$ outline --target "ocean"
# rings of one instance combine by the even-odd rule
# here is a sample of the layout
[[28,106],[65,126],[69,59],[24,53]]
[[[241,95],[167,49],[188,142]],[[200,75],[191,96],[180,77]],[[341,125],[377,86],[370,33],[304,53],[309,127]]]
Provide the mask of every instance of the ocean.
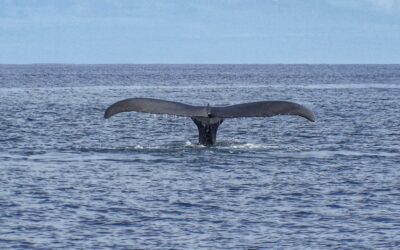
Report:
[[[400,65],[89,65],[35,64],[31,65],[0,65],[0,249],[313,249],[400,249]],[[218,131],[217,144],[211,148],[198,145],[198,130],[190,118],[129,112],[119,114],[108,119],[103,118],[105,109],[114,102],[131,97],[148,97],[199,105],[221,106],[262,100],[284,100],[299,103],[314,111],[317,122],[312,123],[301,117],[291,116],[278,116],[267,118],[226,119]]]

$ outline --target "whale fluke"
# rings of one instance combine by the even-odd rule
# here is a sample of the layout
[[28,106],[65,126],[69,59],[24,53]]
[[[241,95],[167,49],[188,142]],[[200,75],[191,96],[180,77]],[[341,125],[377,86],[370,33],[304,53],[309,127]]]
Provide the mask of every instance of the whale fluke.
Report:
[[108,118],[116,114],[123,112],[128,112],[132,111],[148,113],[157,114],[166,114],[180,116],[188,117],[197,116],[207,116],[205,107],[198,107],[185,104],[177,102],[155,99],[147,98],[130,98],[115,103],[110,106],[106,111],[103,118]]
[[193,106],[177,102],[147,98],[130,98],[112,104],[105,112],[104,118],[108,118],[116,114],[123,112],[128,112],[132,111],[156,114],[166,114],[187,117],[191,117],[197,126],[199,131],[199,143],[207,146],[215,144],[216,140],[216,135],[219,125],[227,118],[256,117],[269,117],[279,115],[295,115],[303,117],[314,122],[315,118],[313,112],[307,108],[299,104],[286,101],[264,101],[240,104],[222,107],[200,106]]
[[212,114],[218,117],[225,118],[255,117],[269,117],[279,115],[295,115],[303,117],[309,120],[314,122],[315,120],[313,112],[303,106],[296,103],[284,101],[262,101],[258,102],[246,103],[222,107],[212,107]]

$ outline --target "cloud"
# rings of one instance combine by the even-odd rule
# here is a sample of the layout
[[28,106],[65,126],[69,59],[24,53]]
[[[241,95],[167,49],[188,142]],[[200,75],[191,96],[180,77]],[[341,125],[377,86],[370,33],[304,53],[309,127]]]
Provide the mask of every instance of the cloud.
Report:
[[387,12],[388,13],[393,12],[396,10],[400,10],[400,0],[325,0],[325,2],[332,6],[350,9],[361,10],[370,10]]
[[371,4],[377,7],[385,10],[386,11],[391,11],[396,8],[400,7],[400,0],[368,0]]

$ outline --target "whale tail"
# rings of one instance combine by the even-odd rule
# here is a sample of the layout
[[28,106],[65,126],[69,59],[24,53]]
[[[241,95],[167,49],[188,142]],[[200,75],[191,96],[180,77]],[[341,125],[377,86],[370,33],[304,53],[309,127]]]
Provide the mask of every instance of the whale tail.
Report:
[[223,121],[223,119],[221,118],[215,118],[195,117],[191,117],[191,118],[196,125],[198,129],[199,135],[199,144],[207,146],[214,145],[216,142],[216,137],[218,128]]
[[131,111],[158,114],[166,114],[186,117],[190,117],[194,122],[198,128],[199,134],[199,143],[207,146],[214,145],[216,141],[216,136],[219,125],[227,118],[254,117],[269,117],[279,115],[295,115],[303,117],[310,121],[314,122],[315,118],[313,112],[307,108],[299,104],[285,101],[264,101],[240,104],[222,107],[213,107],[209,105],[205,106],[194,106],[176,102],[147,98],[130,98],[114,103],[105,111],[104,118],[108,118],[118,113]]

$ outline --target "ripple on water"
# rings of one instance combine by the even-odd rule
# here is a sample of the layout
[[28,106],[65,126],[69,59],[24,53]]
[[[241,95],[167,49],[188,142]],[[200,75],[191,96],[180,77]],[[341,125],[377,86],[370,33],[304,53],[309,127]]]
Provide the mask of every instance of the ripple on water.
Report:
[[[399,65],[132,65],[44,65],[8,66],[0,65],[0,112],[0,249],[42,249],[46,248],[97,249],[266,249],[270,248],[309,249],[343,248],[348,249],[398,249],[400,217],[398,156],[400,152],[399,134],[400,108]],[[312,124],[297,116],[245,119],[226,119],[219,129],[218,143],[211,148],[197,144],[197,128],[190,119],[176,117],[126,113],[104,120],[103,113],[106,107],[116,101],[131,97],[150,97],[179,101],[196,105],[214,104],[223,105],[262,100],[287,100],[302,103],[316,112],[317,121]]]

